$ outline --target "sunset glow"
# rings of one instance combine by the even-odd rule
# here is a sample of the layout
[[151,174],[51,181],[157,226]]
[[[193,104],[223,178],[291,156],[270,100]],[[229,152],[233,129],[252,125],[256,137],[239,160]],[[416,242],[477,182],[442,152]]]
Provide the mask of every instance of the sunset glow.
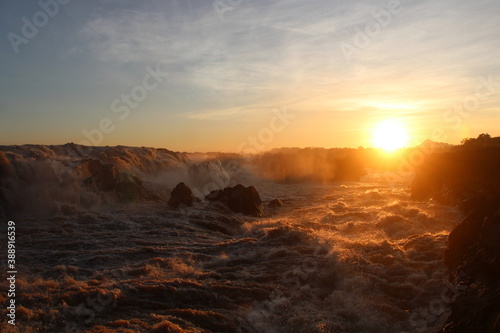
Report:
[[0,332],[326,332],[500,332],[499,308],[500,224],[500,0],[369,0],[363,1],[285,0],[38,0],[0,2],[0,207],[3,281],[0,299],[4,307]]
[[[2,6],[0,26],[3,35],[0,92],[0,143],[5,144],[62,144],[67,142],[95,146],[117,145],[161,147],[182,151],[213,151],[236,152],[264,151],[282,147],[373,147],[372,128],[385,119],[411,119],[412,144],[427,140],[457,144],[466,136],[475,137],[482,133],[498,134],[498,116],[500,109],[498,58],[500,54],[500,26],[497,19],[500,3],[493,1],[458,2],[454,1],[398,1],[334,2],[323,0],[262,1],[200,0],[109,1],[99,0],[60,2],[56,0],[43,0]],[[375,143],[388,149],[403,146],[401,134],[396,138],[378,134]]]
[[373,143],[377,148],[381,148],[387,151],[392,151],[396,149],[402,148],[407,146],[409,139],[408,132],[404,124],[399,121],[395,120],[388,120],[380,123],[376,126],[373,132]]

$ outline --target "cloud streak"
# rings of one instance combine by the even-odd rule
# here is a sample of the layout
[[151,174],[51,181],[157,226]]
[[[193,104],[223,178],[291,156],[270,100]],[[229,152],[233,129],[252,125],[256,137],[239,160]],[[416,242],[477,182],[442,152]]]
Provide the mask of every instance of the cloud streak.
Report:
[[[149,65],[162,64],[162,69],[171,73],[168,84],[160,89],[158,103],[147,106],[159,113],[193,122],[219,122],[227,120],[236,123],[263,118],[275,107],[292,105],[308,116],[329,114],[333,118],[350,112],[353,117],[399,115],[429,119],[431,113],[438,114],[455,101],[468,95],[479,77],[491,74],[500,76],[496,62],[500,55],[500,27],[497,23],[498,1],[482,0],[473,3],[468,1],[400,1],[401,12],[392,16],[390,23],[371,39],[366,47],[356,49],[348,62],[340,46],[343,42],[353,45],[358,33],[374,22],[373,12],[386,11],[391,1],[360,1],[352,2],[324,0],[243,1],[231,11],[225,12],[222,21],[210,1],[172,1],[141,2],[129,1],[96,1],[78,8],[86,12],[72,42],[67,35],[58,47],[65,62],[80,61],[74,75],[99,68],[109,68],[102,72],[105,82],[114,82],[121,86],[140,79],[140,71]],[[493,95],[487,103],[488,117],[499,108],[500,98]],[[109,86],[104,108],[119,90]]]

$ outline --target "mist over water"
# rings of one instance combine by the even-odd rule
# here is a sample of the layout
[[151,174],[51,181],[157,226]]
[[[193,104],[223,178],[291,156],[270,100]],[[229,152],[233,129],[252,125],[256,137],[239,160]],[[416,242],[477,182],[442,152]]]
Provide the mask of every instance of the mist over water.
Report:
[[[54,148],[35,148],[22,152],[4,148],[2,154],[4,196],[19,208],[22,201],[12,193],[42,196],[41,200],[31,197],[22,197],[31,203],[16,220],[19,264],[18,324],[14,331],[25,332],[359,332],[433,332],[439,330],[450,312],[439,296],[448,290],[447,271],[442,262],[447,235],[460,220],[460,214],[452,208],[434,203],[411,201],[408,188],[411,179],[372,171],[358,182],[312,183],[276,183],[257,176],[250,162],[231,156],[217,159],[142,148],[95,148],[84,156],[62,152],[54,152]],[[243,216],[202,201],[180,210],[170,210],[165,203],[177,181],[185,181],[201,194],[215,185],[240,183],[255,186],[265,204],[277,198],[284,202],[284,207],[267,208],[263,219]],[[97,191],[91,186],[82,185],[85,171],[78,165],[85,158],[94,158],[138,177],[149,192],[157,195],[156,200],[132,200],[125,203],[111,193]],[[31,209],[51,212],[38,218]],[[34,188],[15,187],[24,181]],[[60,186],[58,172],[62,171],[64,186]]]

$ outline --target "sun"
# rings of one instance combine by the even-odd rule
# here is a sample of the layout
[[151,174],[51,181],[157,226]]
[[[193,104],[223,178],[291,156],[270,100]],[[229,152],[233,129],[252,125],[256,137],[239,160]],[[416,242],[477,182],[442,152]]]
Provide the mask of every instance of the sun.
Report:
[[406,147],[408,143],[409,139],[408,131],[403,123],[394,119],[381,122],[374,128],[373,133],[373,143],[377,148],[381,148],[387,151],[393,151],[400,148]]

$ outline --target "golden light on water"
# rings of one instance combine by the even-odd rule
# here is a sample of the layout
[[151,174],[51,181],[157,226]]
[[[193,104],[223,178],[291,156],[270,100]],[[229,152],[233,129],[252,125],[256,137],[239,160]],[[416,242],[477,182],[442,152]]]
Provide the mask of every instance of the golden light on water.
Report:
[[397,149],[402,148],[407,146],[409,141],[409,135],[406,127],[401,121],[394,119],[389,119],[391,120],[386,120],[377,124],[373,131],[373,143],[375,147],[383,149],[387,151],[393,151]]

